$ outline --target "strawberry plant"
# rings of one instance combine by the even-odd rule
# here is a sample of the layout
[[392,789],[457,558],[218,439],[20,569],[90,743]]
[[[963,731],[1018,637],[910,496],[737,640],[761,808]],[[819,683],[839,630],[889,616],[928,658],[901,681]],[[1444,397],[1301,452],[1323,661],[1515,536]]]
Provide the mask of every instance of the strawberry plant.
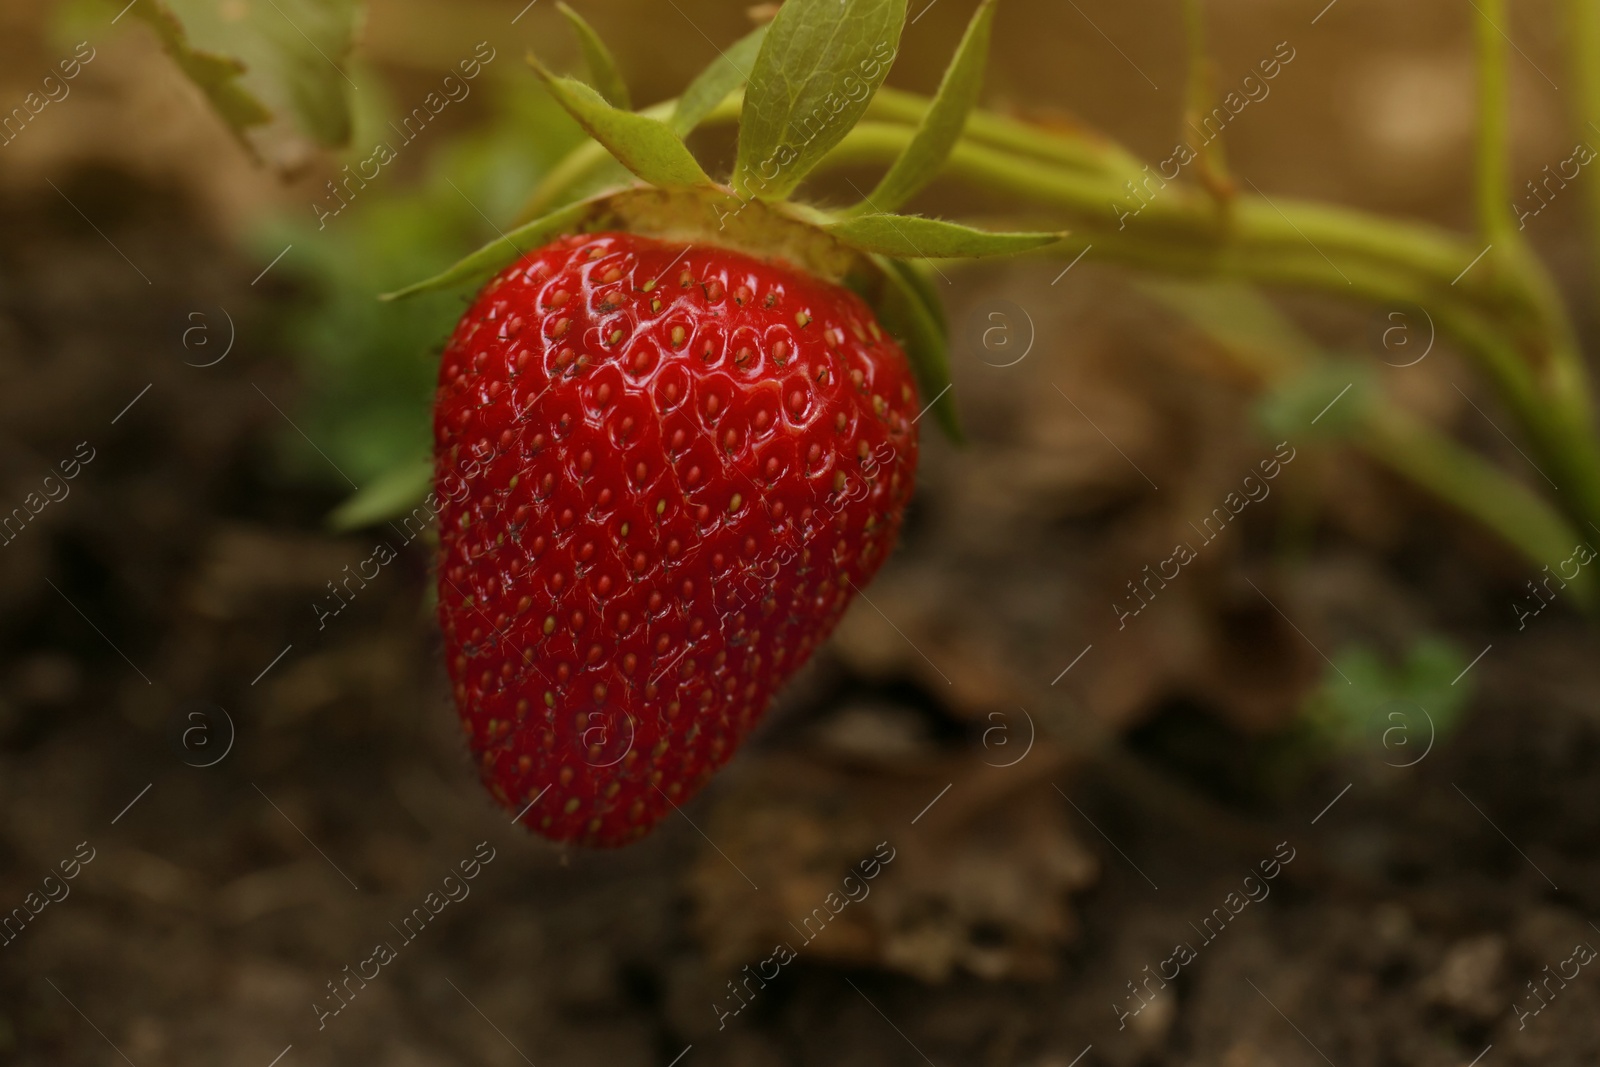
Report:
[[[804,661],[891,549],[915,472],[918,422],[925,408],[952,436],[959,433],[944,319],[923,273],[925,260],[1041,251],[1074,260],[1083,253],[1169,278],[1150,289],[1214,336],[1262,392],[1268,424],[1306,426],[1348,389],[1342,409],[1315,432],[1348,442],[1491,530],[1537,565],[1565,558],[1588,531],[1600,532],[1600,446],[1576,333],[1552,281],[1515,226],[1508,179],[1505,0],[1481,0],[1474,14],[1480,68],[1476,235],[1265,193],[1231,174],[1216,144],[1206,144],[1151,196],[1151,168],[1107,138],[1023,121],[976,106],[995,1],[981,0],[939,88],[931,98],[884,87],[906,17],[905,0],[787,0],[770,23],[729,46],[678,98],[634,109],[625,79],[595,32],[569,10],[588,69],[587,83],[532,64],[542,86],[589,135],[531,189],[519,218],[499,239],[397,297],[484,282],[441,358],[434,427],[441,619],[461,721],[491,790],[530,827],[555,838],[611,844],[632,840],[688,796],[735,750],[782,681]],[[1375,376],[1317,349],[1255,286],[1287,286],[1390,308],[1421,308],[1495,389],[1556,492],[1548,498],[1392,403]],[[1056,233],[994,233],[898,211],[929,182],[945,175]],[[883,176],[859,204],[830,210],[795,197],[809,176],[844,166],[877,165]],[[1600,19],[1579,2],[1571,39],[1586,101],[1600,105]],[[732,174],[713,178],[684,141],[696,129],[735,122],[739,130]],[[1186,0],[1192,51],[1186,115],[1210,111],[1199,0]],[[344,514],[371,519],[398,502],[356,498]]]
[[[1095,259],[1207,285],[1164,288],[1163,296],[1230,344],[1269,402],[1268,420],[1308,408],[1312,416],[1348,383],[1362,386],[1331,429],[1341,438],[1480,523],[1539,565],[1568,556],[1577,539],[1600,527],[1600,450],[1587,380],[1572,323],[1549,276],[1516,228],[1508,174],[1506,76],[1505,4],[1497,1],[1474,14],[1480,73],[1477,191],[1478,234],[1470,236],[1339,206],[1243,191],[1214,142],[1200,147],[1191,167],[1195,181],[1165,180],[1152,196],[1152,168],[1112,141],[1081,130],[1066,131],[974,107],[939,170],[1003,204],[1027,204],[1028,217],[1069,228],[1050,253],[1072,260],[1092,249]],[[1347,360],[1332,363],[1252,287],[1262,283],[1370,302],[1384,309],[1420,309],[1476,365],[1517,420],[1536,459],[1560,492],[1553,502],[1390,403],[1366,369]],[[938,104],[916,94],[883,88],[873,95],[859,122],[827,153],[820,168],[868,164],[900,166]],[[609,173],[603,148],[581,145],[540,184],[524,209],[525,218],[565,202]],[[1587,101],[1600,103],[1600,20],[1578,3],[1573,38],[1574,65],[1587,73]],[[1198,0],[1186,4],[1192,47],[1187,116],[1211,110]],[[732,97],[705,117],[712,122],[739,118],[741,101]],[[1581,575],[1583,597],[1592,598],[1591,581]]]
[[1053,244],[1055,234],[987,233],[953,223],[893,214],[953,146],[975,90],[992,3],[983,4],[942,91],[909,151],[858,209],[834,213],[788,199],[806,173],[843,139],[885,76],[904,18],[904,4],[863,5],[841,33],[830,4],[795,0],[735,50],[750,64],[736,166],[726,186],[708,176],[681,139],[744,80],[732,57],[715,64],[664,118],[625,110],[626,90],[594,33],[570,10],[605,94],[534,65],[549,92],[636,180],[556,209],[401,295],[440,288],[502,266],[462,318],[442,357],[434,417],[440,542],[439,612],[458,712],[492,794],[534,829],[555,839],[615,846],[641,836],[731,757],[784,681],[805,663],[892,549],[913,484],[923,399],[953,433],[942,327],[926,286],[903,258],[999,255]]

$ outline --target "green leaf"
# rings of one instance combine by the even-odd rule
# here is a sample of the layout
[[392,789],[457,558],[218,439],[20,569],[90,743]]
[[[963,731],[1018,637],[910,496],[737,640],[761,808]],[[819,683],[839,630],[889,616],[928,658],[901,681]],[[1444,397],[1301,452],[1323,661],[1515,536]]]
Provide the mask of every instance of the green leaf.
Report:
[[924,295],[923,287],[910,265],[892,259],[878,258],[886,283],[877,311],[884,326],[895,336],[907,353],[924,403],[930,403],[941,427],[952,440],[959,443],[964,439],[951,388],[948,341],[940,322],[943,314],[936,311],[937,299],[931,305]]
[[1456,685],[1469,659],[1455,643],[1438,635],[1424,634],[1405,650],[1401,663],[1394,663],[1369,644],[1353,643],[1341,647],[1334,656],[1340,666],[1327,668],[1319,686],[1307,698],[1301,712],[1307,724],[1331,746],[1348,750],[1363,746],[1394,767],[1422,757],[1431,739],[1443,739],[1454,730],[1471,694],[1471,683]]
[[861,117],[892,64],[906,12],[906,0],[787,0],[777,13],[761,45],[746,90],[733,183],[736,189],[763,199],[784,199],[831,148],[840,142]]
[[172,10],[158,0],[154,0],[135,11],[136,16],[148,23],[156,33],[166,51],[180,69],[208,98],[234,134],[245,144],[244,130],[271,122],[271,111],[239,82],[246,69],[237,57],[206,52],[193,48],[183,24]]
[[380,475],[348,498],[329,514],[327,521],[332,530],[349,531],[394,518],[411,510],[424,499],[432,480],[433,464],[431,460],[421,460],[394,467]]
[[935,97],[912,140],[858,210],[888,212],[896,210],[934,178],[962,133],[968,115],[975,104],[981,87],[988,51],[996,0],[982,0],[945,74]]
[[1039,248],[1059,241],[1062,235],[1053,233],[992,233],[941,220],[886,214],[868,214],[825,224],[824,229],[847,244],[866,252],[901,258],[971,258],[1013,254]]
[[543,244],[556,235],[572,230],[588,216],[594,206],[587,200],[566,206],[511,231],[460,260],[445,271],[419,282],[380,296],[380,300],[389,301],[446,288],[466,280],[492,273]]
[[632,106],[628,89],[614,58],[592,26],[567,4],[558,0],[557,8],[568,20],[576,36],[595,87],[607,102],[620,109],[631,110]]
[[177,66],[207,97],[237,138],[254,152],[284,166],[304,155],[306,138],[326,147],[347,144],[353,128],[348,98],[355,86],[341,65],[353,44],[358,15],[358,0],[275,0],[268,4],[219,5],[212,0],[141,0],[130,12],[150,25]]
[[1351,360],[1331,360],[1278,380],[1257,402],[1255,417],[1272,437],[1280,439],[1304,438],[1324,440],[1346,438],[1366,430],[1370,415],[1383,396],[1382,387],[1369,367]]
[[599,142],[625,167],[643,180],[659,187],[708,186],[713,184],[673,128],[660,120],[612,107],[595,89],[573,79],[554,76],[530,57],[531,62],[553,96],[595,140]]
[[768,29],[764,24],[753,31],[721,53],[687,88],[679,98],[668,124],[681,136],[685,136],[696,128],[727,97],[746,83]]
[[[335,503],[351,490],[344,476],[365,488],[392,470],[424,461],[433,448],[431,412],[438,380],[440,353],[462,312],[466,289],[440,290],[396,303],[379,303],[373,296],[431,275],[498,234],[493,223],[514,213],[530,185],[577,143],[592,143],[547,93],[530,90],[525,78],[478,79],[471,99],[478,119],[459,130],[440,129],[423,167],[403,181],[377,181],[323,230],[299,199],[252,219],[243,236],[249,257],[264,265],[291,243],[295,247],[270,273],[285,272],[310,299],[287,301],[273,313],[274,334],[298,368],[301,385],[290,398],[267,389],[295,423],[280,420],[272,438],[276,472],[331,493]],[[364,89],[357,99],[357,138],[366,142],[367,105],[381,114],[370,126],[375,135],[391,113]],[[210,318],[213,358],[227,334],[219,314]],[[187,353],[191,363],[212,358]]]

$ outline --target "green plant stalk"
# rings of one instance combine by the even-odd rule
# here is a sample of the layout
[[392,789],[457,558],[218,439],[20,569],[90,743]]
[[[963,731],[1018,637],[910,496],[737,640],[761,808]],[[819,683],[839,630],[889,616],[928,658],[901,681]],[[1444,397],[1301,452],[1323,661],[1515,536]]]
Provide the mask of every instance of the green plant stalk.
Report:
[[1510,228],[1509,163],[1509,135],[1507,51],[1500,27],[1506,20],[1505,0],[1476,0],[1474,22],[1478,80],[1478,126],[1476,144],[1476,212],[1480,231],[1486,241],[1504,246],[1513,241],[1515,232]]
[[[1111,198],[1128,194],[1107,177],[1063,170],[964,140],[952,153],[946,171],[991,192],[1010,193],[1065,213],[1074,231],[1060,247],[1069,256],[1090,247],[1110,260],[1167,273],[1221,277],[1306,288],[1383,303],[1425,307],[1491,379],[1535,447],[1542,466],[1559,487],[1558,500],[1580,528],[1591,522],[1600,527],[1600,459],[1585,378],[1566,316],[1546,271],[1529,255],[1513,247],[1488,270],[1473,261],[1481,250],[1460,237],[1424,225],[1384,219],[1336,206],[1251,196],[1239,196],[1225,222],[1205,192],[1171,182],[1154,193],[1137,216],[1122,224]],[[882,123],[862,123],[834,152],[830,165],[892,160],[910,139],[909,128]]]
[[[1211,63],[1206,45],[1205,12],[1202,0],[1184,0],[1183,6],[1188,66],[1184,103],[1184,122],[1189,127],[1198,128],[1213,96]],[[1213,195],[1220,199],[1232,197],[1237,190],[1228,175],[1225,151],[1221,139],[1216,139],[1200,146],[1195,164],[1197,175],[1202,185]]]
[[[1093,245],[1098,257],[1167,274],[1236,278],[1362,298],[1380,304],[1425,307],[1488,376],[1524,430],[1558,490],[1559,502],[1580,528],[1600,522],[1600,452],[1577,346],[1555,287],[1539,262],[1514,241],[1504,255],[1483,257],[1475,243],[1439,228],[1291,198],[1237,197],[1225,215],[1205,190],[1157,177],[1119,149],[975,110],[945,169],[990,193],[1011,194],[1065,215],[1075,230],[1060,247],[1071,256]],[[882,90],[864,120],[832,152],[824,165],[889,164],[907,146],[929,101],[913,94]],[[522,215],[529,218],[547,209],[609,158],[593,143],[578,148],[539,185]],[[706,120],[723,123],[737,118],[743,100],[735,93]],[[642,111],[657,118],[670,113],[672,100]]]
[[[1076,130],[1070,135],[1051,133],[1041,136],[1048,128],[1032,122],[1025,122],[976,107],[968,117],[964,132],[965,140],[1078,170],[1116,174],[1131,179],[1139,176],[1145,164],[1115,142],[1088,131]],[[864,119],[901,123],[914,127],[920,122],[929,105],[929,98],[883,86],[878,92]]]
[[[1590,144],[1590,134],[1595,131],[1594,119],[1600,116],[1600,6],[1592,0],[1570,0],[1569,38],[1571,42],[1571,58],[1577,85],[1574,119],[1584,142]],[[1591,180],[1584,183],[1588,196],[1589,229],[1591,252],[1591,270],[1600,275],[1600,181]]]
[[[1488,306],[1498,315],[1537,321],[1539,300],[1491,279],[1470,288],[1451,284],[1475,256],[1469,243],[1426,226],[1382,220],[1342,208],[1296,201],[1241,197],[1224,225],[1211,198],[1199,190],[1173,185],[1159,191],[1138,216],[1122,224],[1111,198],[1128,195],[1111,180],[1090,175],[1066,174],[977,145],[960,144],[952,154],[948,171],[990,190],[1016,194],[1036,203],[1067,212],[1075,230],[1063,241],[1062,253],[1072,255],[1091,246],[1104,256],[1129,265],[1184,275],[1227,277],[1310,288],[1382,302],[1423,305]],[[1524,407],[1539,401],[1532,377],[1512,347],[1473,331],[1473,348],[1490,367],[1497,384]],[[863,123],[829,163],[859,163],[892,157],[910,137],[903,127]]]
[[[1520,230],[1511,227],[1509,96],[1509,40],[1505,27],[1508,16],[1506,0],[1484,0],[1474,7],[1478,86],[1478,130],[1476,160],[1476,196],[1479,227],[1493,254],[1486,257],[1489,265],[1521,277],[1544,309],[1544,351],[1528,347],[1521,353],[1533,367],[1544,409],[1518,413],[1525,429],[1546,462],[1557,470],[1557,492],[1568,511],[1580,520],[1580,529],[1595,524],[1600,492],[1593,477],[1594,464],[1600,461],[1588,384],[1577,341],[1559,294]],[[1595,55],[1584,55],[1583,26],[1575,36],[1581,67]],[[1592,13],[1580,17],[1593,20],[1594,3],[1583,5]]]
[[1600,468],[1600,449],[1586,405],[1586,394],[1572,385],[1550,384],[1525,395],[1517,375],[1518,391],[1514,394],[1508,386],[1509,375],[1497,373],[1503,368],[1514,368],[1523,357],[1515,344],[1497,333],[1493,319],[1471,307],[1439,306],[1432,311],[1442,331],[1456,338],[1465,351],[1480,358],[1480,365],[1501,390],[1501,399],[1518,418],[1538,460],[1541,474],[1550,479],[1558,504],[1583,534],[1600,523],[1600,482],[1595,477]]
[[[1600,492],[1593,472],[1600,461],[1587,378],[1576,339],[1558,291],[1518,228],[1513,228],[1510,190],[1509,43],[1505,28],[1508,16],[1506,0],[1481,0],[1475,7],[1475,46],[1478,76],[1478,119],[1475,196],[1479,229],[1492,251],[1484,261],[1493,270],[1520,278],[1540,307],[1544,333],[1521,338],[1519,357],[1531,366],[1537,393],[1531,407],[1515,406],[1520,421],[1546,463],[1556,470],[1557,492],[1569,514],[1580,520],[1580,528],[1595,523]],[[1595,21],[1595,3],[1579,4],[1581,21]],[[1575,35],[1580,61],[1597,57],[1584,54],[1583,25]]]
[[[1568,557],[1578,538],[1569,523],[1549,502],[1520,481],[1377,391],[1349,403],[1358,404],[1362,423],[1344,433],[1344,440],[1370,458],[1486,527],[1538,567]],[[1139,286],[1153,298],[1184,317],[1215,343],[1218,351],[1252,389],[1259,391],[1275,390],[1332,363],[1328,354],[1251,286],[1238,294],[1213,282],[1196,288],[1157,281]],[[1593,606],[1596,581],[1585,572],[1573,583],[1584,606]]]
[[[1468,241],[1432,227],[1377,217],[1334,206],[1283,199],[1241,198],[1238,217],[1227,226],[1204,191],[1174,182],[1158,186],[1138,168],[1130,169],[1117,152],[1047,150],[1051,144],[1070,145],[1078,141],[975,110],[947,168],[990,189],[1020,194],[1040,204],[1071,210],[1082,233],[1161,249],[1175,242],[1178,255],[1221,250],[1224,244],[1262,253],[1267,245],[1282,246],[1288,258],[1307,261],[1301,272],[1332,291],[1356,285],[1345,258],[1370,265],[1372,273],[1402,271],[1415,277],[1411,295],[1447,290],[1478,252]],[[829,157],[829,166],[884,162],[908,144],[927,101],[914,95],[883,90],[874,99],[884,101]],[[1448,293],[1534,327],[1546,312],[1532,292],[1494,272],[1470,272]],[[609,158],[601,147],[589,141],[573,152],[546,177],[516,220],[520,223],[545,212]],[[1137,216],[1122,226],[1117,211],[1140,203],[1126,183],[1142,176],[1157,190]],[[736,95],[722,104],[707,122],[736,119],[741,102]],[[1032,157],[1022,157],[1006,148],[1025,130]],[[1363,294],[1373,298],[1407,299],[1382,284],[1376,291],[1363,285]],[[670,113],[671,100],[641,112],[657,117]],[[880,112],[897,121],[872,121]],[[1051,165],[1069,157],[1074,161],[1067,167]]]
[[1205,34],[1204,8],[1201,0],[1183,0],[1184,27],[1187,47],[1187,75],[1185,91],[1185,120],[1196,118],[1204,109],[1210,97],[1210,80],[1207,69],[1208,57]]
[[[1393,404],[1384,403],[1373,406],[1353,444],[1366,454],[1482,524],[1539,566],[1551,565],[1570,556],[1578,540],[1590,540],[1579,535],[1539,495],[1486,460]],[[1578,600],[1587,608],[1595,605],[1595,579],[1585,570],[1571,584]]]
[[[1213,200],[1200,190],[1173,182],[1161,187],[1127,226],[1119,224],[1117,205],[1139,204],[1126,183],[1145,176],[1139,167],[1130,170],[1110,153],[1108,167],[1095,166],[1099,152],[1078,152],[1071,167],[1058,166],[1042,146],[1073,141],[1039,130],[976,110],[946,169],[991,189],[1020,194],[1038,203],[1075,211],[1074,222],[1107,241],[1125,236],[1158,249],[1174,241],[1194,249],[1216,248],[1225,233]],[[1256,252],[1266,243],[1285,246],[1330,288],[1353,285],[1340,273],[1344,255],[1378,261],[1380,269],[1399,265],[1436,288],[1447,289],[1477,253],[1468,241],[1430,227],[1380,218],[1334,206],[1295,201],[1245,198],[1240,209],[1251,217],[1233,221],[1238,242]],[[829,166],[884,162],[908,144],[926,101],[915,111],[905,104],[909,94],[881,91],[875,99],[888,98],[884,111],[899,122],[864,120],[829,157]],[[516,220],[521,223],[546,211],[609,158],[601,147],[589,141],[573,152],[546,177]],[[1488,273],[1463,278],[1458,292],[1506,315],[1536,319],[1541,312],[1527,292]],[[1030,159],[1006,150],[1014,133],[1026,129],[1034,151]],[[740,102],[736,96],[720,106],[708,121],[730,121],[738,116]],[[670,101],[643,111],[653,116],[670,113]],[[1395,296],[1385,288],[1370,296]]]
[[[1070,136],[1042,136],[1040,126],[975,108],[965,125],[964,138],[974,143],[1014,152],[1027,158],[1077,171],[1116,175],[1126,182],[1139,179],[1145,166],[1113,141],[1079,131]],[[518,226],[556,207],[566,193],[609,161],[611,156],[597,142],[585,141],[549,172],[532,193],[514,221]],[[931,103],[925,96],[883,87],[874,95],[863,120],[903,124],[915,130]],[[737,122],[743,106],[742,93],[734,93],[707,116],[702,125]],[[673,98],[640,110],[641,114],[665,120],[677,103]]]
[[[1187,249],[1276,251],[1308,262],[1307,269],[1335,292],[1371,287],[1358,276],[1370,272],[1404,274],[1414,279],[1414,288],[1465,299],[1533,324],[1542,312],[1537,299],[1526,287],[1489,271],[1475,278],[1471,272],[1446,293],[1479,251],[1469,241],[1429,226],[1382,218],[1337,206],[1284,198],[1240,197],[1230,220],[1220,215],[1212,198],[1199,188],[1154,178],[1136,194],[1115,177],[1091,172],[1070,172],[966,140],[955,148],[946,171],[987,191],[1019,195],[1041,205],[1070,211],[1078,235],[1103,241]],[[901,126],[864,122],[835,152],[831,165],[880,162],[908,142],[911,131]]]

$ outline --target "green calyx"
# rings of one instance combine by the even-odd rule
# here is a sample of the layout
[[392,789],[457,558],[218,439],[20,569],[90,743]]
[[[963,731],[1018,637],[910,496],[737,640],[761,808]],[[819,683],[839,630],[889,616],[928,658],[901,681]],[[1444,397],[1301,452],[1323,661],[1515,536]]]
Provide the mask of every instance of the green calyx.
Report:
[[[801,182],[865,115],[894,60],[906,13],[906,0],[786,0],[772,21],[729,47],[671,104],[633,111],[617,65],[594,30],[565,4],[559,5],[578,37],[590,82],[552,74],[531,55],[529,61],[551,95],[637,182],[621,181],[593,196],[560,206],[522,225],[435,276],[384,297],[391,299],[480,279],[563,233],[612,229],[728,247],[764,259],[785,259],[818,276],[848,286],[866,298],[905,349],[942,428],[959,441],[959,424],[949,386],[949,333],[923,260],[1010,255],[1055,244],[1063,233],[992,233],[945,221],[895,213],[937,173],[957,143],[980,88],[996,0],[982,0],[931,104],[903,151],[860,204],[833,211],[789,199]],[[740,96],[737,161],[726,184],[708,176],[683,139],[702,122]]]

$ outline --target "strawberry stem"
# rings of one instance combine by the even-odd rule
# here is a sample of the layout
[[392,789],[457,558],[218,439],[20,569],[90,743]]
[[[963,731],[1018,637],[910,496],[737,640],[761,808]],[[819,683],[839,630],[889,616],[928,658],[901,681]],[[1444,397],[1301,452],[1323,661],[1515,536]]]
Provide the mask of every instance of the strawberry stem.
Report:
[[[866,228],[856,237],[865,250],[905,255],[905,233],[944,223],[881,214],[915,193],[936,171],[966,181],[984,192],[1035,203],[1053,227],[1074,227],[1056,250],[1073,257],[1093,247],[1100,258],[1168,274],[1232,278],[1358,297],[1387,307],[1424,307],[1496,386],[1559,488],[1557,502],[1578,526],[1600,532],[1600,451],[1587,382],[1572,327],[1552,279],[1510,224],[1506,85],[1505,0],[1482,0],[1474,25],[1479,65],[1476,205],[1482,243],[1433,227],[1332,205],[1238,193],[1219,155],[1198,154],[1195,185],[1138,160],[1114,143],[1076,131],[1063,133],[973,108],[993,0],[982,2],[934,100],[879,88],[904,19],[904,0],[838,0],[861,21],[840,38],[838,10],[823,0],[789,0],[760,41],[748,88],[708,107],[715,94],[734,84],[729,70],[708,71],[694,109],[706,121],[740,120],[738,159],[732,183],[740,198],[781,199],[815,167],[871,163],[886,171],[868,202],[849,211]],[[655,143],[680,106],[672,100],[638,113],[609,109],[597,92],[545,75],[581,121],[635,172],[658,184],[685,184],[702,176],[680,144]],[[599,145],[585,145],[555,168],[529,199],[523,218],[549,211],[592,187],[610,164]],[[1193,117],[1209,95],[1201,0],[1185,0],[1191,64],[1185,110]],[[1439,470],[1441,495],[1461,501],[1462,470],[1439,449],[1418,448]],[[1600,23],[1579,13],[1577,49],[1600,45]],[[950,226],[951,245],[971,254],[981,235]],[[808,208],[824,228],[848,225]],[[1391,424],[1391,441],[1417,436]],[[794,143],[797,125],[808,135]]]
[[1499,28],[1506,16],[1504,0],[1482,0],[1475,8],[1474,23],[1478,78],[1478,124],[1476,150],[1476,203],[1479,228],[1485,241],[1507,247],[1512,240],[1509,187],[1509,129],[1506,49]]
[[[945,171],[986,191],[1020,197],[1061,212],[1049,222],[1074,228],[1057,250],[1071,257],[1093,244],[1097,256],[1167,274],[1229,277],[1358,297],[1386,306],[1424,306],[1494,383],[1562,491],[1561,504],[1579,527],[1600,526],[1600,462],[1588,392],[1569,323],[1550,276],[1536,259],[1513,250],[1490,271],[1471,269],[1482,250],[1468,240],[1426,224],[1384,218],[1353,209],[1286,198],[1239,196],[1224,223],[1211,196],[1196,188],[1172,184],[1143,205],[1135,219],[1123,216],[1131,197],[1115,176],[1065,168],[965,140],[952,152]],[[912,135],[910,127],[887,123],[861,123],[834,153],[829,164],[884,162],[898,157]]]
[[[1572,67],[1579,80],[1573,112],[1580,136],[1579,144],[1595,153],[1593,135],[1600,131],[1590,117],[1600,114],[1600,6],[1588,0],[1569,0],[1569,12]],[[1591,252],[1591,272],[1600,272],[1600,182],[1583,182],[1589,199],[1589,233]]]

